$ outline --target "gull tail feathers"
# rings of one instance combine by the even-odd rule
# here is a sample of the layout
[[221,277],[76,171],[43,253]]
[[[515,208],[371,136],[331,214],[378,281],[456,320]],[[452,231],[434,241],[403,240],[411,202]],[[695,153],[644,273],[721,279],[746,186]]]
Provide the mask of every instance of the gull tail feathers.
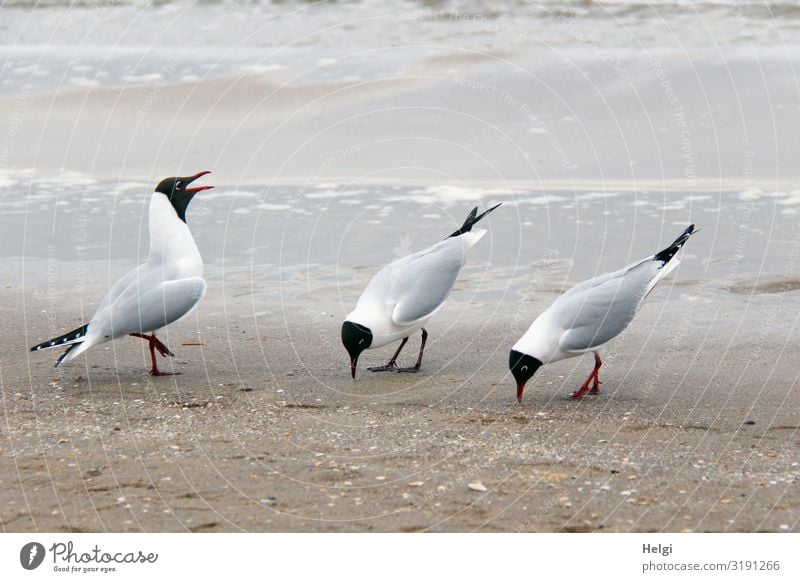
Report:
[[30,348],[30,352],[58,347],[67,346],[82,342],[86,335],[88,328],[88,323],[66,334],[36,345]]
[[[69,346],[66,351],[61,354],[57,360],[54,366],[55,368],[59,368],[63,362],[67,359],[68,355],[77,347],[82,343],[77,343]],[[73,358],[68,358],[71,359]]]
[[59,368],[64,362],[71,361],[94,345],[96,345],[95,341],[89,340],[74,343],[68,346],[67,350],[59,357],[54,366],[55,368]]
[[487,210],[479,215],[477,214],[478,208],[476,207],[472,210],[461,227],[446,238],[452,238],[471,231],[472,227],[483,218],[501,205],[503,203],[498,203],[498,204]]

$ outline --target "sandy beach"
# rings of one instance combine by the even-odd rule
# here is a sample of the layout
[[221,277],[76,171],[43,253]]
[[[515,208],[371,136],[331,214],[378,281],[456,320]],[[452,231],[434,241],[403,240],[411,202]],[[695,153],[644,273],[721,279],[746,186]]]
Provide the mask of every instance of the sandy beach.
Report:
[[[693,314],[717,321],[732,334],[713,338],[680,318],[691,309],[682,305],[692,292],[680,286],[669,301],[654,300],[606,360],[603,394],[575,404],[566,398],[588,372],[589,358],[543,369],[519,405],[505,368],[505,349],[520,331],[484,319],[481,306],[459,305],[460,316],[444,315],[430,330],[435,337],[423,372],[416,376],[360,374],[356,383],[349,380],[334,317],[303,318],[303,304],[287,303],[284,312],[260,316],[256,334],[248,300],[210,301],[192,323],[183,323],[168,333],[181,377],[151,379],[147,374],[144,347],[131,338],[97,351],[82,364],[54,373],[49,356],[28,360],[13,330],[24,326],[20,312],[4,309],[3,351],[15,353],[17,366],[3,365],[2,523],[5,531],[781,531],[796,520],[798,505],[796,370],[784,339],[763,332],[757,351],[736,330],[742,321],[738,300],[694,307]],[[543,294],[522,309],[532,317],[552,295]],[[388,352],[369,356],[363,365],[382,363]],[[283,318],[293,315],[291,332]]]
[[[311,4],[77,3],[69,9],[19,2],[7,8],[0,29],[0,372],[0,531],[9,532],[446,532],[776,532],[800,530],[800,393],[798,389],[800,212],[796,150],[798,126],[797,9],[701,5],[692,12],[667,3],[657,11],[643,4],[566,2],[561,7],[412,2]],[[181,375],[151,378],[145,342],[129,337],[99,347],[56,370],[57,352],[29,353],[30,346],[85,324],[111,284],[148,255],[147,201],[157,179],[212,169],[187,218],[206,265],[207,295],[194,313],[160,335],[177,355],[163,364]],[[568,400],[592,368],[591,355],[540,369],[519,404],[507,366],[509,348],[559,293],[586,279],[663,249],[691,222],[702,229],[686,246],[680,267],[654,291],[631,326],[605,351],[601,395]],[[369,279],[384,264],[440,240],[460,225],[470,209],[498,204],[445,306],[432,322],[423,369],[417,374],[371,374],[365,367],[385,363],[395,346],[365,353],[353,382],[339,328]],[[420,338],[414,337],[401,358],[413,362]]]

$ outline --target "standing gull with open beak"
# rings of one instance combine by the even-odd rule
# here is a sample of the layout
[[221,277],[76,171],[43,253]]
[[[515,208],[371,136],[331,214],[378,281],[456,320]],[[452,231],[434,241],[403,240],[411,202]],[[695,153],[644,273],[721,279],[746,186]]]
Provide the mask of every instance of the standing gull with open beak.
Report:
[[203,171],[193,176],[166,178],[158,184],[150,200],[149,215],[150,251],[146,261],[125,275],[109,290],[89,323],[61,336],[31,347],[31,351],[67,346],[66,350],[58,359],[55,368],[95,346],[128,335],[148,340],[152,366],[150,373],[155,376],[173,375],[158,369],[155,353],[157,349],[162,356],[174,356],[167,346],[155,337],[156,331],[184,317],[193,310],[205,294],[206,284],[203,278],[203,262],[186,222],[186,213],[189,203],[196,194],[213,186],[188,187],[191,183],[211,172]]
[[595,367],[583,385],[570,396],[579,401],[591,389],[592,394],[600,393],[599,370],[602,364],[599,353],[600,348],[623,331],[633,319],[641,304],[657,284],[678,265],[677,253],[695,231],[695,225],[690,225],[670,246],[656,254],[617,271],[599,276],[581,283],[562,294],[549,308],[536,319],[528,330],[512,348],[509,357],[509,367],[516,382],[517,400],[521,401],[526,383],[542,365],[592,352],[595,357]]

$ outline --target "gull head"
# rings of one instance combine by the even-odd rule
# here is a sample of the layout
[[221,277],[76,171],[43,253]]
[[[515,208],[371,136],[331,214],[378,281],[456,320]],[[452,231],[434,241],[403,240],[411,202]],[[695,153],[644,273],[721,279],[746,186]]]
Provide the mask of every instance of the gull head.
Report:
[[186,177],[171,177],[163,179],[156,187],[156,191],[165,195],[170,201],[178,216],[182,221],[186,222],[186,210],[194,195],[201,191],[214,188],[210,186],[189,187],[190,184],[205,175],[211,173],[208,171],[202,171],[192,176]]
[[509,355],[509,368],[516,382],[517,388],[517,402],[521,401],[526,383],[535,374],[539,367],[543,365],[541,361],[531,356],[512,349]]
[[363,351],[369,348],[373,340],[373,335],[369,328],[359,324],[348,321],[345,321],[342,326],[341,334],[342,342],[350,357],[351,376],[355,379],[357,362],[360,355]]

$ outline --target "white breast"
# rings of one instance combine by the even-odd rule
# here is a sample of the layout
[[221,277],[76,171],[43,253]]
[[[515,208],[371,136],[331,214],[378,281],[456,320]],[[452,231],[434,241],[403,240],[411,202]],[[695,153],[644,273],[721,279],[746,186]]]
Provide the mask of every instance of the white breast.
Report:
[[551,307],[537,318],[523,336],[517,342],[512,349],[536,358],[545,364],[554,362],[570,356],[561,350],[559,346],[560,339],[565,330],[557,324],[553,316]]
[[151,197],[149,213],[150,247],[150,254],[148,258],[148,263],[161,266],[163,270],[164,280],[169,280],[203,276],[203,264],[201,256],[187,225],[177,215],[172,205],[164,194],[156,192]]

